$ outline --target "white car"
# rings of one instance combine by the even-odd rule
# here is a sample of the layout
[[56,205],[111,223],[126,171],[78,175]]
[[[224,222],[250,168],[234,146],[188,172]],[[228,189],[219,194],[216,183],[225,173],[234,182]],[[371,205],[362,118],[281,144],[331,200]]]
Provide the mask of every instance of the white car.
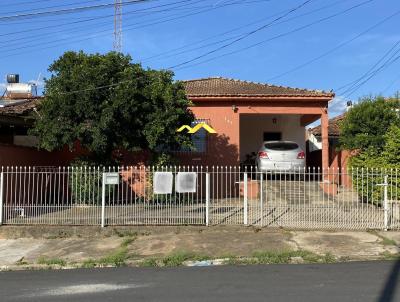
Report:
[[301,149],[297,143],[290,141],[265,141],[259,150],[256,159],[258,170],[264,172],[270,171],[283,172],[298,172],[303,171],[306,165],[305,152]]

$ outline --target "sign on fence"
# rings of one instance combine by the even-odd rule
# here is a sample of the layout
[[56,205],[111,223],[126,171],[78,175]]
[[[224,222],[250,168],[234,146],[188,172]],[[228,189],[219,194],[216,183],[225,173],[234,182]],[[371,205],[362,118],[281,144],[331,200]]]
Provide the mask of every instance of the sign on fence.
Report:
[[153,182],[153,193],[156,194],[172,194],[173,180],[173,176],[172,172],[156,172],[154,173]]
[[176,178],[176,192],[181,193],[195,193],[196,191],[196,183],[197,173],[195,172],[178,172]]
[[110,172],[108,173],[104,173],[105,185],[118,185],[119,183],[119,173],[117,172]]

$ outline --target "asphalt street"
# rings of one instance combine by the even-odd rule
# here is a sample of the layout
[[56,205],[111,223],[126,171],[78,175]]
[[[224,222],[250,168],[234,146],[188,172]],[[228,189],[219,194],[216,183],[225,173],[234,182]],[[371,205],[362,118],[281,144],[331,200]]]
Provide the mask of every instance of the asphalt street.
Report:
[[207,301],[360,301],[400,301],[399,283],[400,261],[386,261],[384,262],[364,262],[312,265],[278,265],[199,267],[157,268],[118,268],[35,271],[0,272],[0,301],[94,301],[98,302],[107,301]]

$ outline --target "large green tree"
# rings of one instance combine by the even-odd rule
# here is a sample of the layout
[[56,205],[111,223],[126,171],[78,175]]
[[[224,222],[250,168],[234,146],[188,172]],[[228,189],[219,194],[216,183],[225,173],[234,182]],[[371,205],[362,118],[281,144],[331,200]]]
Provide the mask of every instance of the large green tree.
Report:
[[193,115],[188,108],[190,101],[186,98],[183,85],[179,82],[174,82],[172,72],[164,70],[160,71],[142,68],[140,64],[133,64],[130,56],[114,52],[103,54],[86,54],[82,52],[67,52],[50,66],[51,77],[45,82],[45,97],[38,109],[38,117],[34,125],[33,133],[39,137],[40,147],[50,151],[61,148],[66,145],[73,147],[75,142],[79,141],[83,147],[90,151],[94,160],[101,161],[110,159],[114,150],[120,148],[133,151],[146,149],[154,152],[161,151],[167,151],[189,142],[189,138],[183,134],[177,134],[176,129],[183,124],[190,124],[193,119]]
[[376,152],[380,152],[384,145],[384,140],[383,138],[391,125],[400,125],[399,113],[396,109],[400,108],[398,100],[395,98],[386,99],[379,96],[361,99],[359,103],[354,106],[346,115],[340,126],[341,130],[340,143],[342,149],[366,151],[369,148],[373,148]]

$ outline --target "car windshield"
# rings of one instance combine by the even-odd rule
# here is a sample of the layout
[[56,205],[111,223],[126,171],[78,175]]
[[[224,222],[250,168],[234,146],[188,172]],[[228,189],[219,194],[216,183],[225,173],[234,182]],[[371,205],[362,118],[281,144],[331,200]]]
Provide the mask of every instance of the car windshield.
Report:
[[298,148],[298,146],[296,143],[286,142],[269,142],[264,144],[265,148],[268,149],[276,151],[285,151],[294,150]]

